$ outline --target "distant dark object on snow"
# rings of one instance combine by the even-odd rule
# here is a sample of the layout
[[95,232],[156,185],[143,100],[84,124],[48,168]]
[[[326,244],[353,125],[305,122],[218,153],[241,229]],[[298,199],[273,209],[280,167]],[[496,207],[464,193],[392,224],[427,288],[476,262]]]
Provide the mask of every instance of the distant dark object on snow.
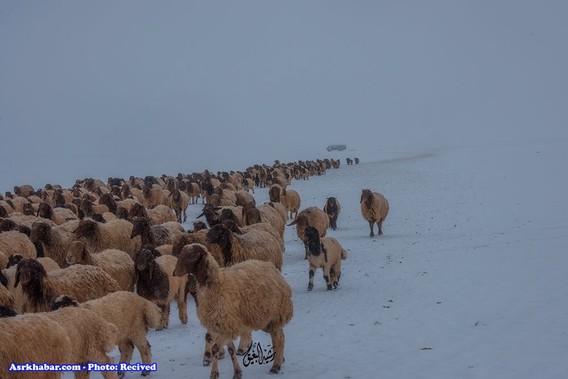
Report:
[[335,150],[342,151],[346,149],[346,145],[342,144],[338,145],[329,145],[326,149],[328,150],[326,151],[331,151]]

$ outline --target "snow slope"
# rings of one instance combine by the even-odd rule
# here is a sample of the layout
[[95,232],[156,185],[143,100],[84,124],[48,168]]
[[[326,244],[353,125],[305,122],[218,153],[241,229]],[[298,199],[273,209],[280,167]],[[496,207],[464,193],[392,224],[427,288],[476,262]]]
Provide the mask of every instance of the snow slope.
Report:
[[[361,164],[347,167],[342,159],[342,167],[306,181],[294,181],[291,186],[302,195],[302,207],[323,205],[327,196],[336,196],[342,204],[337,230],[328,232],[349,249],[350,255],[343,263],[340,289],[326,292],[321,270],[316,273],[314,290],[307,293],[308,267],[293,227],[287,227],[283,273],[293,289],[295,315],[286,328],[286,349],[281,378],[564,378],[568,376],[568,285],[566,243],[568,239],[568,208],[563,198],[567,182],[564,166],[568,156],[566,143],[559,142],[540,145],[464,146],[434,150],[345,152],[345,156],[360,156]],[[204,334],[191,301],[189,305],[190,322],[182,326],[176,316],[172,316],[169,329],[160,332],[150,331],[149,338],[159,370],[152,374],[152,378],[208,378],[210,368],[201,366]],[[360,216],[359,201],[361,188],[370,188],[385,194],[392,208],[384,227],[384,236],[370,239],[368,225]],[[244,378],[268,378],[269,364],[243,367]],[[232,377],[230,359],[220,362],[221,377]],[[267,348],[270,344],[270,336],[256,331],[254,340]],[[267,200],[267,191],[257,188],[255,196],[259,203]],[[198,214],[200,204],[190,208],[190,219]],[[127,378],[137,378],[139,373],[127,373]],[[133,361],[140,359],[136,352]]]

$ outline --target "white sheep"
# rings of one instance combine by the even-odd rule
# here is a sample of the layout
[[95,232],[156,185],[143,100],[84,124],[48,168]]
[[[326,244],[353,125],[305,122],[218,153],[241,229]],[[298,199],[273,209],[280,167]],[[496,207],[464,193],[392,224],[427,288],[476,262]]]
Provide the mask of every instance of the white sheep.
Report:
[[49,303],[52,298],[64,294],[70,294],[82,302],[100,297],[112,292],[120,290],[119,284],[98,266],[77,265],[47,273],[41,264],[33,258],[25,258],[17,264],[14,287],[20,284],[25,298],[22,308],[22,312],[40,312],[49,310]]
[[[52,312],[21,315],[4,319],[0,323],[0,377],[8,379],[52,379],[61,378],[62,372],[53,371],[37,372],[33,371],[13,372],[7,371],[12,363],[19,364],[30,362],[38,364],[75,364],[82,366],[90,362],[95,362],[101,365],[114,363],[113,359],[106,354],[116,347],[117,328],[112,324],[104,320],[93,312],[87,309],[73,307],[62,309]],[[101,372],[105,379],[117,379],[116,373],[111,371]],[[75,378],[88,378],[90,373],[86,371],[75,371]]]
[[213,337],[211,378],[217,378],[219,374],[217,352],[227,344],[233,367],[235,379],[243,376],[237,358],[233,340],[254,330],[262,330],[270,334],[274,351],[274,363],[269,372],[275,374],[280,372],[284,351],[284,326],[291,320],[293,313],[292,290],[281,274],[272,263],[255,260],[248,260],[226,268],[221,268],[205,246],[198,244],[184,246],[173,275],[186,277],[188,273],[194,275],[198,283],[197,290],[198,305],[197,314],[200,321]]
[[364,219],[368,221],[370,228],[370,237],[374,237],[374,224],[376,223],[378,227],[378,234],[379,236],[383,235],[382,229],[382,225],[388,214],[389,210],[389,203],[383,195],[377,192],[373,192],[368,189],[363,189],[360,202],[360,208]]
[[308,291],[312,291],[313,287],[314,275],[317,268],[321,267],[323,271],[323,276],[327,286],[327,290],[337,289],[341,273],[341,261],[347,258],[347,252],[334,237],[324,237],[320,238],[318,230],[312,226],[305,227],[304,233],[307,239],[309,270],[309,278]]
[[[125,291],[117,291],[96,299],[81,303],[72,297],[65,295],[60,296],[52,300],[50,307],[54,310],[69,306],[77,306],[91,310],[103,319],[117,327],[117,333],[116,338],[120,353],[120,362],[130,363],[135,346],[140,353],[142,363],[151,365],[152,361],[151,347],[147,339],[147,332],[149,328],[154,329],[159,326],[162,314],[157,305],[131,292]],[[150,373],[144,370],[141,375],[145,376]],[[119,377],[123,378],[124,372],[119,372]]]
[[67,255],[66,260],[69,265],[79,264],[84,265],[90,265],[99,267],[117,281],[121,289],[127,291],[134,291],[135,275],[134,263],[131,257],[124,251],[116,249],[107,249],[97,253],[91,253],[87,245],[82,240],[77,240],[70,244]]
[[96,253],[108,249],[117,249],[127,252],[132,258],[139,249],[141,244],[140,239],[130,239],[133,226],[129,221],[117,219],[106,223],[102,223],[87,219],[83,219],[73,232],[76,239],[84,238],[90,252]]

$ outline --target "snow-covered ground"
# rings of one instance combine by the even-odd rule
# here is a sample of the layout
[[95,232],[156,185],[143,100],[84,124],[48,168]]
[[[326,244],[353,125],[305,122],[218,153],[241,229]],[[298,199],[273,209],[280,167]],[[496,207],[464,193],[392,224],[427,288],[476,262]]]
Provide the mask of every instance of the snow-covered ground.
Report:
[[[568,146],[562,142],[553,143],[470,146],[428,150],[345,152],[345,156],[360,156],[360,165],[346,166],[344,159],[340,169],[328,171],[325,175],[291,183],[302,196],[302,207],[323,206],[327,196],[336,196],[343,205],[336,231],[328,231],[349,250],[349,258],[343,262],[340,289],[327,292],[320,270],[316,274],[314,291],[307,292],[308,266],[293,227],[287,227],[283,274],[293,289],[294,317],[286,328],[285,361],[280,378],[528,378],[568,378],[568,207],[564,197],[567,185],[565,164],[568,160]],[[164,331],[150,331],[149,338],[159,370],[150,376],[156,379],[207,378],[211,368],[202,366],[204,331],[197,318],[191,301],[189,324],[181,325],[174,305],[169,328]],[[369,228],[358,210],[361,188],[368,188],[385,194],[391,206],[382,237],[369,238]],[[244,366],[240,356],[244,378],[268,378],[269,364]],[[233,377],[229,358],[220,362],[221,377]],[[255,331],[254,340],[268,349],[270,336]],[[257,189],[255,195],[257,202],[267,201],[267,190]],[[191,221],[199,212],[201,205],[194,205],[189,209]],[[134,378],[140,374],[131,372],[125,377]],[[136,351],[132,362],[140,360]]]

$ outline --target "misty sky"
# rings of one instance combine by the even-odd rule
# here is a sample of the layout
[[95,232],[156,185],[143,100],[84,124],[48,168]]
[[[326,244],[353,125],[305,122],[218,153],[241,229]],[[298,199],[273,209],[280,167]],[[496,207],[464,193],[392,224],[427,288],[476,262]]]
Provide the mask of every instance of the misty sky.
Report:
[[369,149],[410,149],[485,144],[566,141],[568,114],[568,29],[566,1],[422,1],[312,1],[308,0],[280,1],[28,1],[0,0],[0,191],[12,190],[13,185],[27,183],[40,187],[49,182],[70,186],[75,178],[174,174],[206,169],[245,169],[249,164],[325,157],[327,144],[343,143],[358,151]]

